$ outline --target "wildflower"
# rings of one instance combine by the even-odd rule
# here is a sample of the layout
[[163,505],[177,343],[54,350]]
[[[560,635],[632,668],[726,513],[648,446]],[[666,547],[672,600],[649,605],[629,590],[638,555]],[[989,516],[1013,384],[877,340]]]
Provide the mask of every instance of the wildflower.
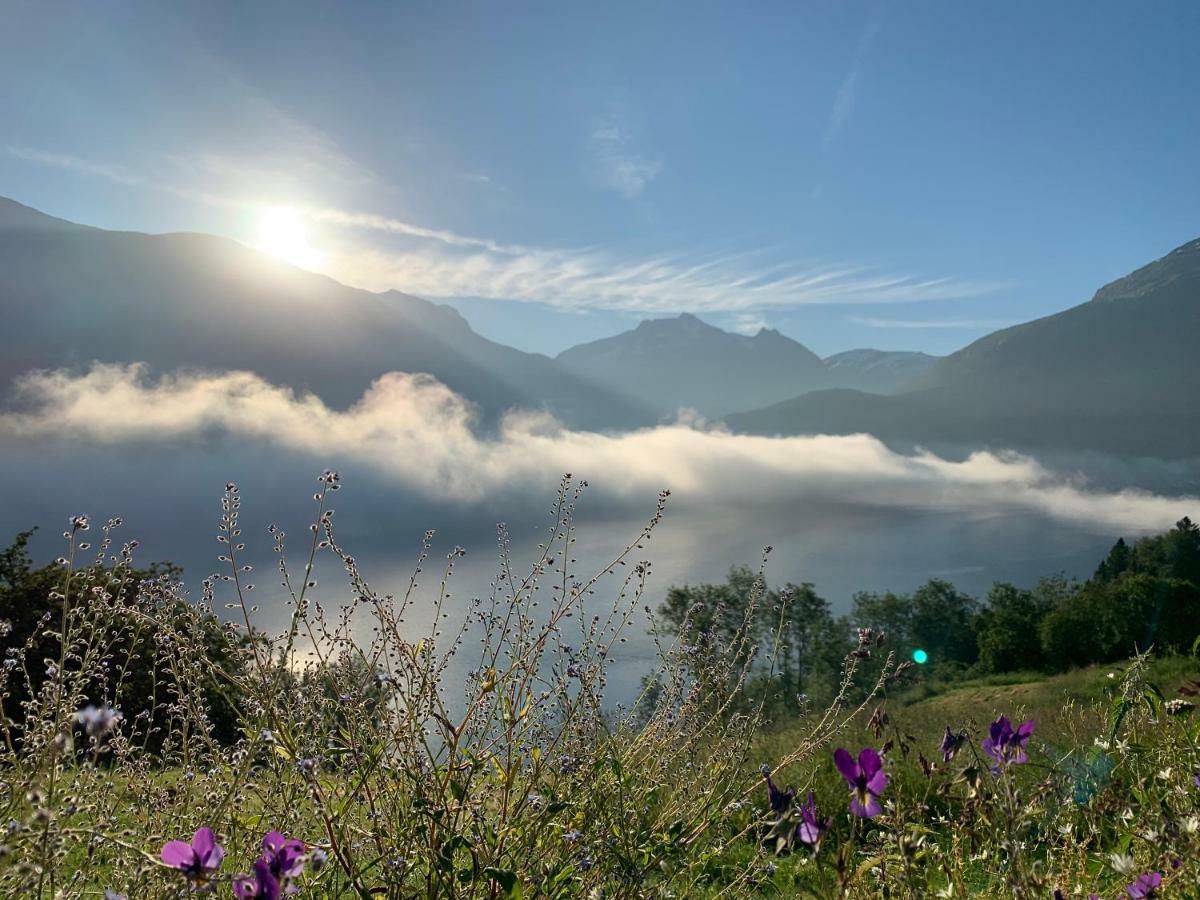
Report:
[[796,837],[803,843],[817,850],[823,834],[831,826],[832,822],[830,818],[820,819],[816,808],[814,793],[809,791],[806,803],[800,807],[801,819],[796,828]]
[[110,706],[98,707],[90,705],[79,710],[75,715],[76,722],[82,725],[89,736],[98,740],[109,733],[123,717],[121,713]]
[[1031,719],[1023,723],[1014,731],[1007,717],[1002,716],[990,725],[989,736],[982,743],[983,750],[995,760],[996,764],[993,768],[993,772],[998,773],[1000,769],[1009,764],[1024,764],[1028,759],[1025,749],[1026,744],[1034,729],[1035,722]]
[[299,876],[303,869],[305,861],[305,846],[303,842],[295,839],[287,839],[281,832],[273,831],[265,835],[263,839],[264,858],[268,863],[271,874],[279,880],[285,881]]
[[281,896],[281,888],[279,880],[272,874],[269,861],[264,856],[254,862],[254,875],[239,875],[234,878],[233,885],[234,895],[241,900],[278,900]]
[[128,900],[127,895],[117,892],[111,888],[106,888],[104,894],[104,900]]
[[954,756],[967,740],[967,733],[962,730],[956,733],[952,731],[949,725],[946,725],[944,737],[939,749],[943,756],[944,762],[948,763]]
[[865,818],[871,818],[883,811],[878,800],[888,783],[887,775],[882,771],[882,762],[879,755],[874,749],[868,748],[861,749],[857,762],[846,749],[838,748],[834,754],[835,765],[846,780],[851,789],[851,811],[854,815]]
[[1193,782],[1197,788],[1200,788],[1200,772],[1197,772],[1193,777]]
[[1139,900],[1143,898],[1152,898],[1157,896],[1157,889],[1160,885],[1162,880],[1162,874],[1158,872],[1149,872],[1141,875],[1131,884],[1126,889],[1130,897]]
[[563,840],[569,844],[574,844],[581,840],[583,836],[582,833],[573,829],[563,834]]
[[1164,706],[1165,711],[1170,715],[1180,715],[1195,709],[1195,704],[1179,698],[1175,698],[1166,702]]
[[160,854],[162,861],[169,866],[180,870],[190,879],[204,883],[220,866],[226,851],[216,842],[214,832],[209,827],[201,827],[196,831],[190,844],[181,840],[168,841],[163,847]]
[[314,848],[309,852],[308,863],[311,871],[315,873],[320,871],[324,868],[328,861],[328,854],[322,849],[318,848]]
[[1134,861],[1130,855],[1126,854],[1112,853],[1110,856],[1110,861],[1113,868],[1120,874],[1129,874],[1133,869],[1134,865]]
[[759,768],[767,784],[769,807],[773,813],[782,814],[789,809],[795,797],[795,791],[791,789],[785,790],[780,790],[773,781],[770,767],[764,764]]

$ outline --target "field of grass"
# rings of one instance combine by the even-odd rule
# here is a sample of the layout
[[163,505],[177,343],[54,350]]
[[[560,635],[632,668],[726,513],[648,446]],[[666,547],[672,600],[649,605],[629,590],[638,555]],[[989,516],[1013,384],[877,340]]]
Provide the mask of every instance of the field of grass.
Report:
[[[646,569],[619,556],[601,575],[618,572],[611,611],[591,618],[576,615],[604,582],[573,578],[558,561],[570,556],[572,493],[564,480],[557,531],[531,575],[517,576],[504,563],[491,595],[473,602],[471,619],[456,631],[442,625],[456,558],[450,554],[432,594],[377,595],[337,543],[324,502],[337,477],[325,474],[303,576],[279,568],[293,608],[291,628],[276,636],[257,631],[240,576],[237,488],[230,486],[222,529],[231,575],[205,583],[204,604],[189,603],[170,577],[135,583],[126,553],[106,564],[107,526],[97,564],[73,568],[85,521],[72,527],[63,575],[51,585],[57,604],[6,657],[0,691],[22,717],[7,716],[0,731],[0,896],[168,898],[201,891],[253,900],[285,896],[377,898],[1004,897],[1195,897],[1200,883],[1200,717],[1177,696],[1200,671],[1193,657],[1141,658],[1046,678],[1025,675],[945,684],[883,661],[878,679],[864,684],[860,665],[887,657],[887,643],[864,628],[844,665],[841,687],[829,704],[768,719],[750,686],[754,648],[746,630],[699,645],[664,642],[656,676],[637,705],[620,712],[603,696],[614,653],[643,598]],[[309,598],[311,560],[319,550],[340,556],[355,600],[329,611]],[[415,639],[404,622],[415,603],[430,604],[432,631]],[[219,622],[211,609],[224,599],[245,627]],[[470,662],[467,679],[450,676],[459,657]]]

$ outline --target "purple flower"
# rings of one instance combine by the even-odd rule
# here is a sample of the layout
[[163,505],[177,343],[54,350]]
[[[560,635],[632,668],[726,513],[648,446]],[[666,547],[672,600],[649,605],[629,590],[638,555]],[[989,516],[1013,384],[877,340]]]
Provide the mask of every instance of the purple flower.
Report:
[[295,839],[287,839],[281,832],[273,831],[265,835],[263,839],[264,858],[268,864],[272,875],[283,882],[298,877],[303,870],[306,859],[306,848],[302,841]]
[[883,811],[878,799],[888,784],[888,779],[882,768],[882,762],[878,753],[872,748],[861,749],[857,762],[846,749],[838,748],[834,754],[835,765],[846,780],[851,789],[851,799],[850,806],[852,814],[864,818],[872,818]]
[[814,793],[810,791],[807,796],[807,802],[800,807],[801,819],[796,828],[796,836],[798,840],[816,850],[824,833],[831,825],[831,819],[827,818],[823,819],[819,818],[815,803]]
[[1008,718],[1002,716],[990,725],[988,738],[983,739],[982,749],[996,762],[992,772],[997,773],[1008,764],[1024,764],[1027,760],[1025,746],[1034,729],[1034,720],[1027,720],[1014,731]]
[[953,732],[948,724],[945,728],[945,734],[939,749],[943,756],[944,762],[948,763],[966,741],[967,736],[965,731]]
[[234,878],[233,889],[235,896],[241,900],[280,900],[281,894],[281,887],[278,879],[271,871],[270,861],[265,856],[259,858],[254,864],[254,875],[239,875]]
[[181,840],[168,841],[161,850],[161,860],[169,866],[178,869],[193,880],[204,882],[219,868],[226,852],[216,841],[213,831],[207,827],[201,827],[196,831],[190,844]]
[[771,769],[764,763],[761,767],[762,774],[766,781],[768,792],[768,799],[770,808],[773,813],[780,814],[785,813],[790,807],[795,797],[795,791],[791,789],[781,790],[777,787],[772,778]]
[[1162,880],[1162,874],[1158,872],[1149,872],[1141,875],[1131,884],[1127,888],[1127,892],[1132,899],[1139,900],[1143,898],[1152,898],[1157,896],[1157,889],[1160,885]]

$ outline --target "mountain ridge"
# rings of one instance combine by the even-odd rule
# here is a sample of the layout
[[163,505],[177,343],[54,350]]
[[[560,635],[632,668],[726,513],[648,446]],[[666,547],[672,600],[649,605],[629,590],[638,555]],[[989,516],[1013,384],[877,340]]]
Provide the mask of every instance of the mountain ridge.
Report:
[[665,416],[680,408],[691,408],[710,416],[719,416],[746,409],[748,404],[777,402],[809,391],[834,387],[852,387],[875,392],[888,392],[898,389],[936,358],[928,355],[876,350],[847,351],[824,360],[804,345],[772,328],[762,328],[752,336],[729,332],[708,323],[688,312],[671,317],[646,319],[628,331],[568,348],[554,358],[597,384],[627,396],[642,396]]
[[225,237],[183,232],[158,235],[106,230],[60,220],[11,200],[0,204],[0,306],[11,340],[0,362],[0,385],[31,369],[80,369],[94,362],[147,362],[154,372],[182,368],[251,370],[272,381],[313,392],[332,405],[349,406],[377,376],[392,370],[428,373],[476,404],[488,423],[515,407],[547,410],[572,427],[601,430],[653,424],[655,417],[648,409],[575,377],[546,356],[517,350],[479,336],[454,309],[396,291],[375,293],[343,285],[326,275],[304,271]]
[[1200,389],[1200,360],[1194,349],[1200,341],[1200,240],[1192,240],[1149,264],[1100,288],[1091,300],[1048,316],[988,334],[933,364],[904,391],[883,399],[815,392],[725,418],[731,430],[760,434],[793,434],[867,432],[888,440],[915,442],[935,440],[976,446],[1055,447],[1109,451],[1125,454],[1178,457],[1200,455],[1200,419],[1195,398]]

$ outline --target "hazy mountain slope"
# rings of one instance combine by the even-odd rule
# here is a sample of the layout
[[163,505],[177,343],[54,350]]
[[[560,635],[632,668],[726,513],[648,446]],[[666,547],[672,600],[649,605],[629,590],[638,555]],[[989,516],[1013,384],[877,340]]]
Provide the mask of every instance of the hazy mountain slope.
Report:
[[608,388],[646,400],[662,413],[670,413],[687,406],[711,416],[774,402],[820,384],[824,369],[821,360],[804,346],[767,328],[752,337],[726,332],[686,313],[676,318],[647,320],[626,333],[569,348],[556,359],[574,372]]
[[915,390],[932,388],[999,408],[1069,409],[1093,411],[1186,411],[1196,407],[1196,392],[1200,384],[1200,240],[1195,240],[1129,275],[1100,288],[1091,301],[1054,315],[989,334],[931,367],[913,386]]
[[550,410],[575,427],[604,428],[646,423],[653,417],[637,404],[576,377],[545,356],[525,353],[481,338],[454,310],[397,292],[377,294],[344,286],[324,276],[302,271],[230,240],[199,234],[150,235],[97,229],[55,219],[11,201],[0,199],[0,312],[6,325],[4,350],[0,357],[0,384],[32,368],[85,366],[93,360],[112,362],[146,361],[159,371],[182,367],[250,369],[273,381],[308,389],[336,405],[354,401],[377,375],[394,370],[428,373],[479,404],[489,418],[513,406]]
[[725,419],[731,429],[768,434],[868,432],[887,439],[921,442],[944,441],[975,445],[1082,448],[1128,454],[1177,457],[1200,454],[1200,354],[1200,241],[1192,241],[1153,263],[1099,290],[1091,301],[1058,314],[988,335],[930,367],[904,395],[884,398],[853,392],[817,392]]
[[881,394],[895,393],[910,387],[913,381],[938,361],[938,357],[921,352],[903,351],[886,351],[871,349],[855,349],[826,357],[823,361],[826,370],[825,385],[832,388],[849,388],[862,391]]

